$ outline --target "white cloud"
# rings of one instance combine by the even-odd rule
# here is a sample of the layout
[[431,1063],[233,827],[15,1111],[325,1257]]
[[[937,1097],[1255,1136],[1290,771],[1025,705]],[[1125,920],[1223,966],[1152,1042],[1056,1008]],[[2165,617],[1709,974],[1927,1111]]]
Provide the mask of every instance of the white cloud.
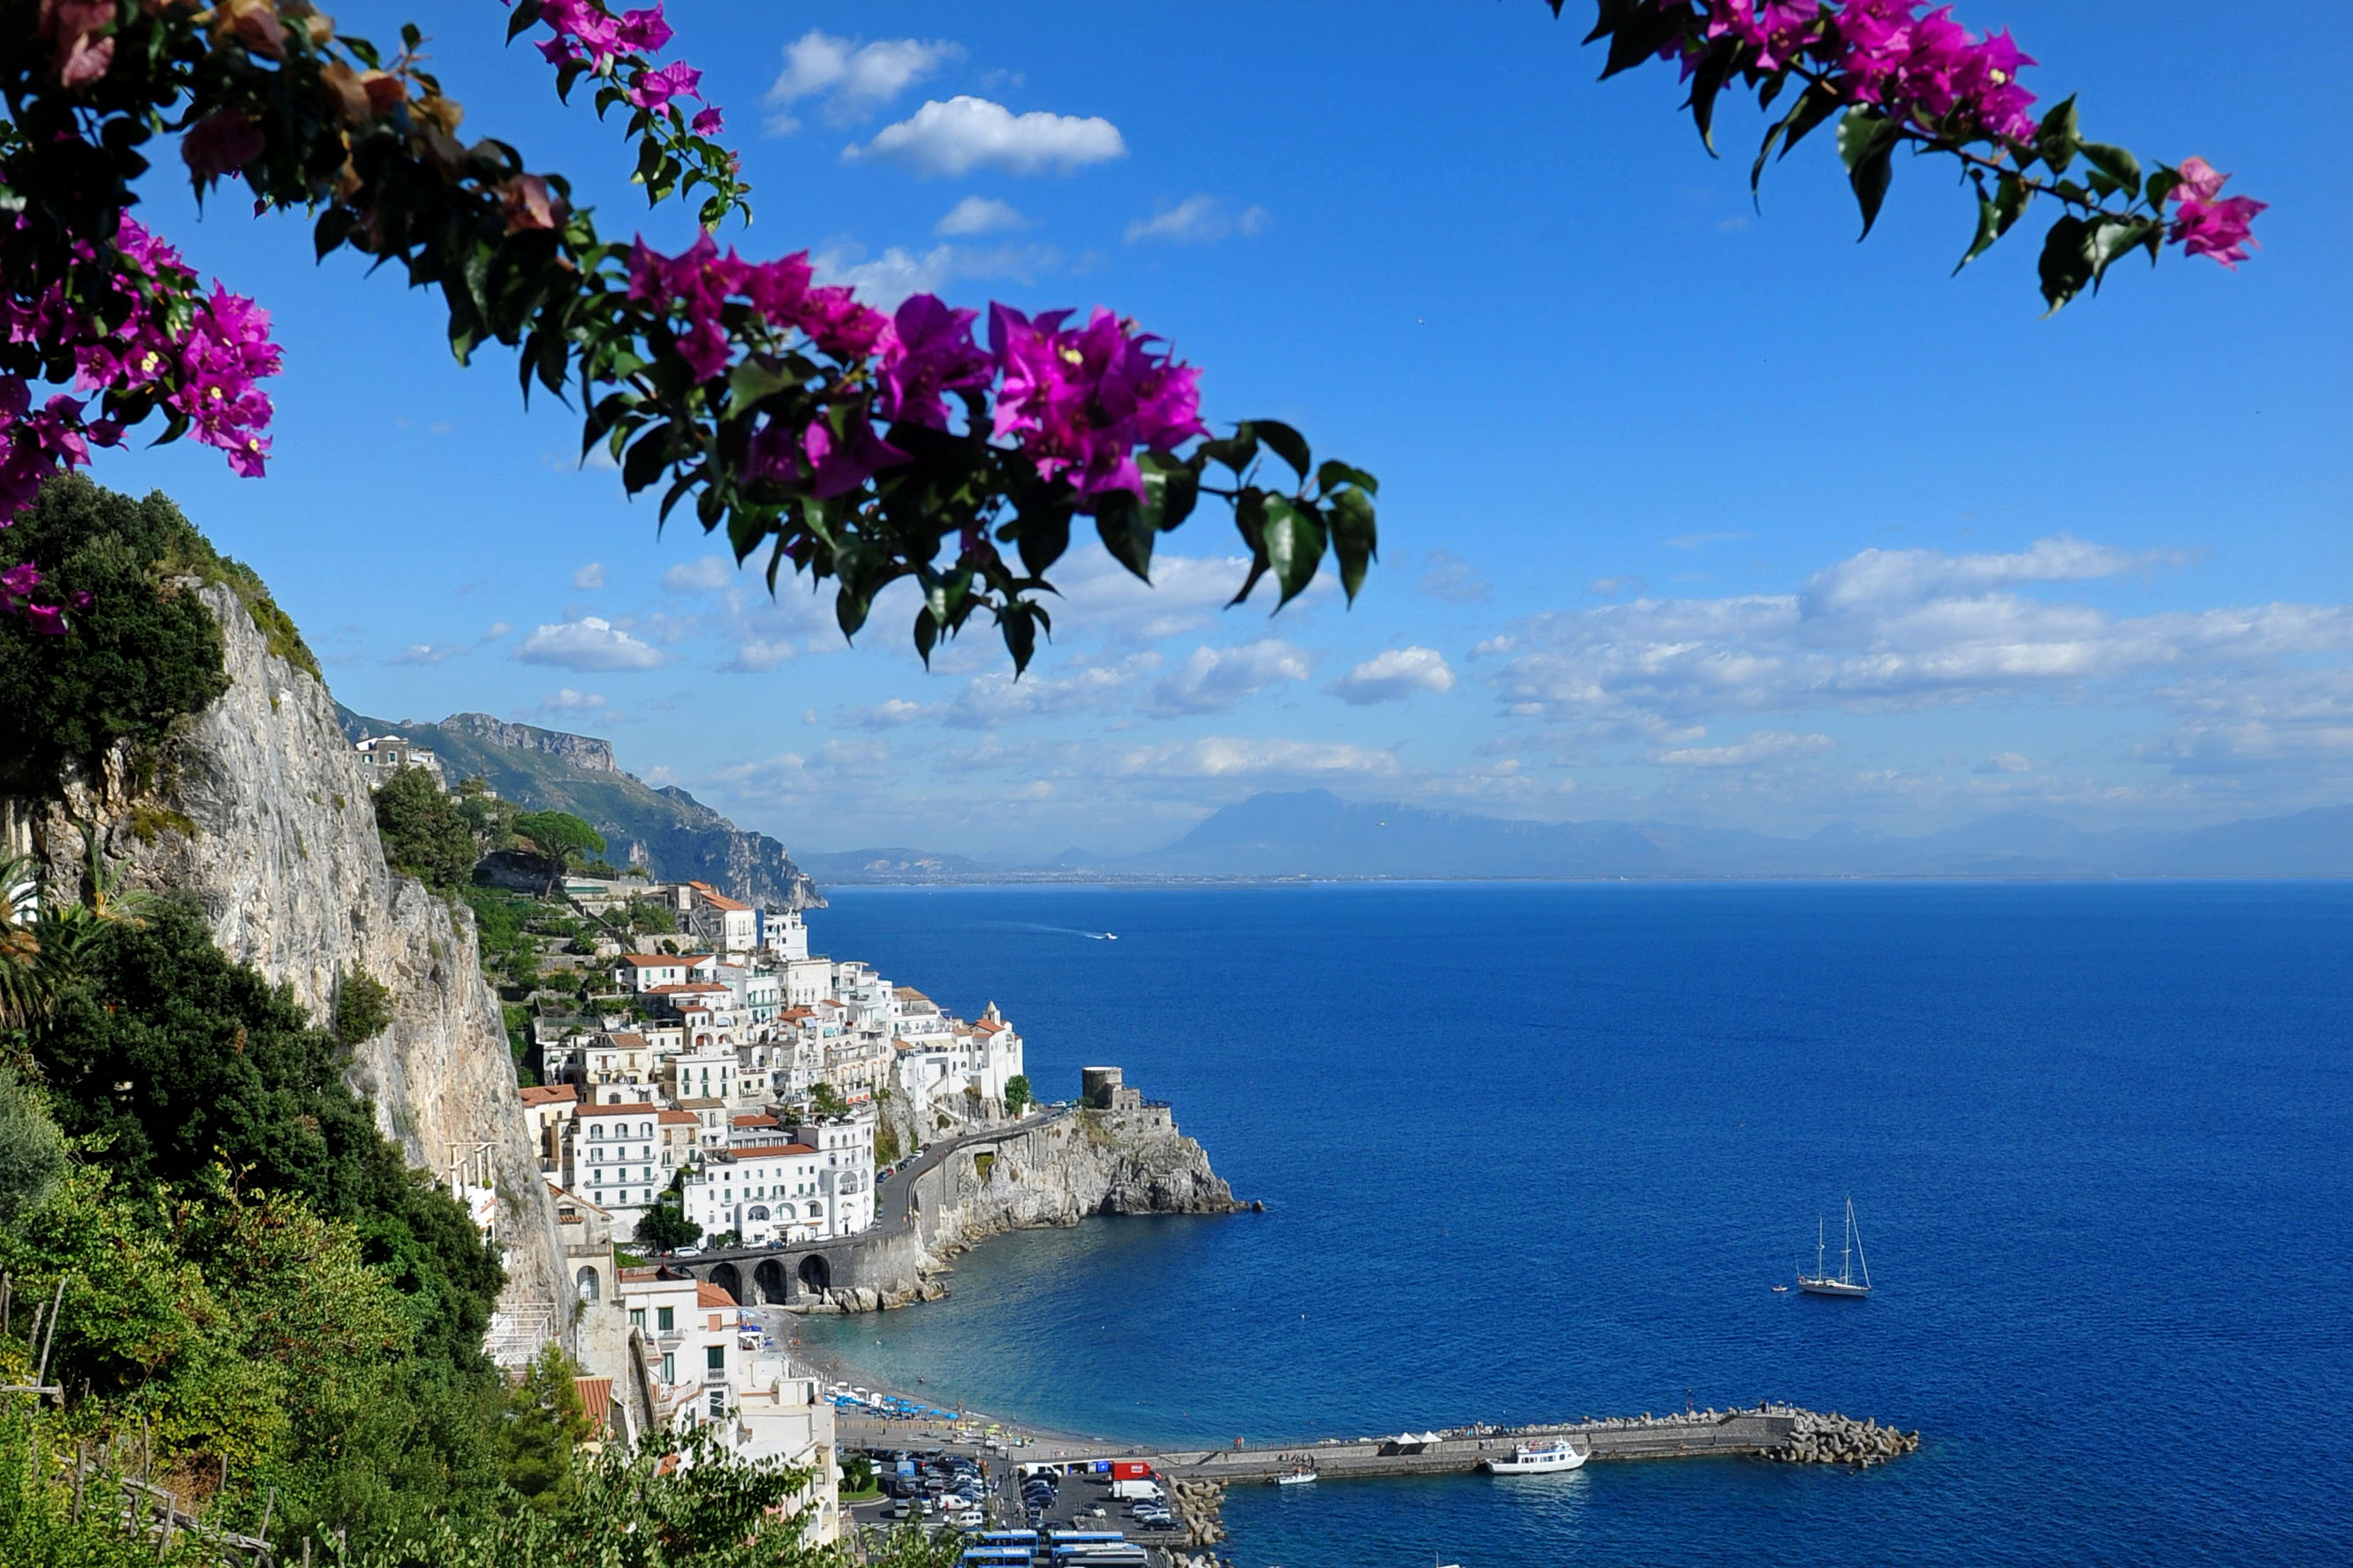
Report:
[[585,718],[593,718],[607,722],[627,722],[626,716],[612,709],[603,694],[586,693],[569,688],[562,688],[534,709],[524,710],[524,716],[543,719],[560,719],[577,721]]
[[465,652],[470,651],[470,645],[458,645],[418,643],[410,645],[401,652],[389,658],[385,662],[397,666],[427,666],[438,664]]
[[944,237],[965,237],[1027,227],[1029,220],[1010,204],[997,199],[968,194],[934,225],[934,234]]
[[1113,665],[1081,666],[1061,676],[1042,676],[1033,673],[1018,678],[1000,669],[974,677],[940,716],[943,722],[964,729],[992,729],[1024,719],[1057,716],[1107,708],[1121,700],[1140,675],[1159,666],[1159,656],[1148,652],[1129,657]]
[[698,594],[716,592],[735,583],[738,575],[736,565],[723,556],[707,553],[692,562],[669,567],[661,575],[661,586],[673,593]]
[[869,257],[865,246],[845,239],[814,252],[810,262],[819,283],[849,285],[870,303],[887,310],[913,293],[942,291],[952,279],[1029,281],[1041,273],[1058,270],[1062,255],[1055,247],[1020,244],[973,247],[942,243],[919,253],[891,246],[879,256]]
[[2036,765],[2031,758],[2021,752],[2011,751],[1998,753],[1977,764],[1973,772],[1981,774],[2022,773],[2035,771]]
[[1311,661],[1303,651],[1280,639],[1267,638],[1227,649],[1198,648],[1154,687],[1147,710],[1162,717],[1228,711],[1250,697],[1277,683],[1307,679],[1311,672]]
[[1151,241],[1187,244],[1213,243],[1237,234],[1252,237],[1271,224],[1271,215],[1261,206],[1252,205],[1235,215],[1215,197],[1198,194],[1171,206],[1163,205],[1151,217],[1134,220],[1126,227],[1124,237],[1130,245]]
[[1368,778],[1395,776],[1401,769],[1391,752],[1350,744],[1257,737],[1208,737],[1161,745],[1112,750],[1106,753],[1111,772],[1121,776],[1152,775],[1169,778],[1219,779],[1260,777],[1330,777],[1343,774]]
[[[1156,554],[1152,563],[1152,582],[1140,582],[1093,540],[1075,546],[1050,574],[1063,598],[1050,602],[1057,637],[1071,631],[1100,630],[1111,640],[1140,645],[1193,632],[1215,622],[1248,577],[1248,557]],[[1328,574],[1320,574],[1283,614],[1293,615],[1328,595],[1337,586]],[[1273,597],[1271,575],[1250,604],[1271,605]]]
[[656,668],[668,661],[661,652],[601,617],[586,616],[573,621],[540,625],[524,641],[514,656],[522,662],[586,671],[616,671]]
[[769,672],[795,657],[796,651],[789,640],[754,638],[739,645],[733,654],[717,668],[723,672],[757,674]]
[[803,99],[822,98],[826,119],[836,124],[849,123],[882,106],[911,85],[935,73],[941,66],[962,58],[964,48],[954,42],[900,39],[864,43],[814,29],[785,47],[785,67],[765,97],[771,112],[766,130],[774,135],[788,134],[799,126],[789,109]]
[[1741,540],[1751,536],[1746,532],[1739,530],[1688,533],[1672,537],[1662,542],[1669,548],[1683,551],[1694,551],[1711,543]]
[[1682,748],[1661,752],[1651,759],[1664,765],[1701,767],[1743,767],[1813,754],[1831,749],[1837,743],[1823,733],[1800,734],[1785,731],[1756,731],[1737,742],[1719,746]]
[[1358,706],[1407,700],[1421,691],[1443,693],[1453,688],[1456,679],[1440,650],[1419,646],[1387,650],[1356,666],[1324,689],[1348,704]]
[[2281,604],[2120,617],[2087,604],[2019,592],[2020,588],[2117,577],[2175,561],[2056,537],[2018,552],[1957,556],[1932,551],[1865,551],[1817,574],[1796,593],[1705,599],[1641,598],[1593,609],[1542,615],[1481,646],[1480,654],[1505,659],[1494,683],[1511,711],[1634,733],[1732,714],[1819,709],[1893,710],[2048,696],[2076,700],[2158,676],[2265,668],[2282,659],[2353,647],[2353,612],[2343,606]]
[[607,578],[606,568],[602,563],[591,562],[579,568],[573,576],[572,584],[575,589],[580,591],[594,591],[602,589],[606,585]]
[[1000,104],[967,94],[945,100],[928,100],[909,119],[886,127],[865,146],[845,148],[844,161],[895,162],[923,176],[960,176],[980,167],[1018,175],[1071,170],[1126,155],[1126,147],[1116,127],[1101,117],[1065,116],[1041,110],[1017,115]]
[[1448,603],[1463,604],[1482,601],[1488,597],[1492,585],[1487,577],[1465,559],[1444,551],[1431,551],[1424,556],[1424,569],[1417,585],[1419,592]]
[[881,731],[896,728],[930,717],[936,711],[929,706],[902,699],[893,698],[871,706],[846,708],[838,711],[838,719],[843,723],[872,731]]

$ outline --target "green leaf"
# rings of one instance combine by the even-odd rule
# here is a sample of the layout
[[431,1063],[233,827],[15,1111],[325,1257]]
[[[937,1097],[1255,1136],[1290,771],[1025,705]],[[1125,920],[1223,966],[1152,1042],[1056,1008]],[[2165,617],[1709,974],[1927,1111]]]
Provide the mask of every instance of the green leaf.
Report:
[[2141,218],[2102,219],[2093,224],[2084,245],[2091,264],[2093,287],[2096,292],[2110,265],[2116,259],[2148,242],[2154,231],[2162,227],[2157,220]]
[[1141,463],[1146,493],[1146,513],[1151,524],[1161,532],[1174,530],[1187,519],[1198,502],[1199,477],[1189,464],[1162,454],[1147,453]]
[[1152,552],[1156,532],[1143,506],[1124,492],[1113,492],[1099,500],[1096,519],[1097,532],[1110,553],[1138,578],[1149,584]]
[[1892,156],[1900,136],[1898,123],[1874,109],[1857,108],[1850,110],[1841,121],[1837,142],[1863,218],[1861,238],[1869,235],[1892,181]]
[[2063,174],[2082,146],[2075,97],[2072,95],[2047,112],[2036,131],[2033,141],[2034,151],[2054,174]]
[[539,20],[543,10],[542,0],[518,0],[507,31],[507,41],[511,43],[524,31]]
[[931,655],[939,635],[940,626],[930,607],[926,605],[917,612],[913,627],[913,640],[920,658],[927,668]]
[[670,443],[670,426],[666,424],[658,424],[648,428],[629,449],[623,462],[623,480],[626,491],[633,495],[648,488],[656,481],[667,465]]
[[1993,195],[1988,195],[1981,176],[1973,172],[1971,177],[1977,184],[1978,205],[1978,227],[1972,245],[1955,268],[1956,275],[2014,226],[2031,194],[2016,174],[2005,173],[2000,177]]
[[1739,47],[1737,40],[1728,37],[1720,39],[1708,49],[1694,73],[1685,108],[1690,111],[1706,151],[1715,156],[1712,135],[1715,103],[1738,58]]
[[998,615],[1000,628],[1008,652],[1015,663],[1017,677],[1025,671],[1034,654],[1038,621],[1044,619],[1043,613],[1025,601],[1008,605]]
[[1326,508],[1334,552],[1339,563],[1341,581],[1346,596],[1352,603],[1366,576],[1369,563],[1377,556],[1374,500],[1366,492],[1352,487],[1338,490],[1329,497]]
[[1378,494],[1378,481],[1372,474],[1336,459],[1329,459],[1320,466],[1317,476],[1318,485],[1327,495],[1347,485],[1353,485],[1374,496]]
[[1071,514],[1066,508],[1049,504],[1021,513],[1018,521],[1017,548],[1027,574],[1040,579],[1068,549],[1071,531]]
[[1320,564],[1325,545],[1325,531],[1319,517],[1282,496],[1267,497],[1262,535],[1267,561],[1282,590],[1277,605],[1278,610],[1308,586]]
[[1282,422],[1261,419],[1249,421],[1246,426],[1261,442],[1278,455],[1304,480],[1312,471],[1313,464],[1309,445],[1295,428]]
[[2093,265],[2087,251],[2088,226],[2078,218],[2069,215],[2055,221],[2048,233],[2038,266],[2042,291],[2049,306],[2046,318],[2074,298],[2093,276]]
[[1248,423],[1238,426],[1233,437],[1209,440],[1203,443],[1199,449],[1200,456],[1228,468],[1239,477],[1256,460],[1260,442]]
[[797,384],[796,378],[780,369],[747,358],[734,365],[728,374],[729,396],[724,414],[725,419],[735,419],[763,399]]

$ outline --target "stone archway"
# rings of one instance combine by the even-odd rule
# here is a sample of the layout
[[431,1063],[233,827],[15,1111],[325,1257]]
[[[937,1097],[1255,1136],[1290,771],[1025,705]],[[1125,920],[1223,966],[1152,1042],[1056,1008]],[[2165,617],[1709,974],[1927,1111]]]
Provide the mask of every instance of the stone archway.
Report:
[[830,1268],[827,1258],[821,1253],[811,1253],[802,1258],[797,1270],[797,1279],[805,1290],[814,1293],[828,1289],[830,1283]]
[[593,1265],[580,1267],[575,1277],[575,1287],[578,1297],[582,1301],[594,1302],[599,1300],[601,1293],[601,1282],[599,1272]]
[[754,1289],[758,1304],[775,1305],[783,1304],[789,1299],[790,1286],[782,1265],[777,1259],[770,1258],[760,1261],[754,1272]]
[[727,1291],[733,1300],[740,1305],[745,1300],[744,1283],[740,1271],[732,1261],[721,1261],[712,1268],[708,1282]]

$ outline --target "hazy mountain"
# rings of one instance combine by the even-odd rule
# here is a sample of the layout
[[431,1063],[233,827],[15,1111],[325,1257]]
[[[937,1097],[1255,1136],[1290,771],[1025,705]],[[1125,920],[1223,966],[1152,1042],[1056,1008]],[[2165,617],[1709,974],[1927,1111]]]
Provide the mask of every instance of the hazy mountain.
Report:
[[586,819],[608,839],[607,858],[617,865],[642,864],[659,879],[708,881],[733,898],[772,907],[796,908],[823,901],[810,879],[773,837],[740,829],[730,820],[676,786],[658,789],[618,769],[608,742],[473,714],[459,713],[438,723],[396,722],[360,715],[338,704],[338,717],[349,736],[399,734],[437,752],[449,784],[480,773],[501,796],[531,810],[562,810]]
[[2184,832],[2088,831],[2054,817],[2026,812],[2001,813],[1925,836],[1901,837],[1851,824],[1835,824],[1803,838],[1651,821],[1540,824],[1388,804],[1347,802],[1324,790],[1260,794],[1214,813],[1172,844],[1146,854],[1111,858],[1071,849],[1041,865],[1013,867],[916,849],[878,849],[809,858],[805,864],[826,880],[845,883],[1183,878],[1502,879],[2168,875],[2198,876],[2353,875],[2353,805]]

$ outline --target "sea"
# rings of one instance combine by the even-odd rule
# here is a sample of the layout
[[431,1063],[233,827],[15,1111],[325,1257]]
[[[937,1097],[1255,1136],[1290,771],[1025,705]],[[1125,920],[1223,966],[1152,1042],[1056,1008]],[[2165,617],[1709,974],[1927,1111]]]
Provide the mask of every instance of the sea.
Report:
[[[2353,1563],[2353,885],[2342,882],[2067,882],[1418,884],[843,889],[810,919],[818,947],[866,960],[968,1017],[994,1000],[1021,1031],[1040,1096],[1074,1097],[1082,1065],[1111,1063],[1175,1114],[1258,1215],[1102,1219],[992,1240],[958,1260],[949,1300],[889,1314],[804,1321],[810,1346],[885,1382],[1058,1430],[1163,1444],[1231,1444],[1787,1401],[1919,1430],[1919,1453],[1866,1472],[1732,1459],[1600,1465],[1552,1479],[1465,1477],[1235,1489],[1225,1506],[1236,1568],[1505,1568],[1783,1560],[1871,1564]],[[1865,1302],[1783,1293],[1827,1221],[1832,1267],[1851,1196],[1875,1291]]]

